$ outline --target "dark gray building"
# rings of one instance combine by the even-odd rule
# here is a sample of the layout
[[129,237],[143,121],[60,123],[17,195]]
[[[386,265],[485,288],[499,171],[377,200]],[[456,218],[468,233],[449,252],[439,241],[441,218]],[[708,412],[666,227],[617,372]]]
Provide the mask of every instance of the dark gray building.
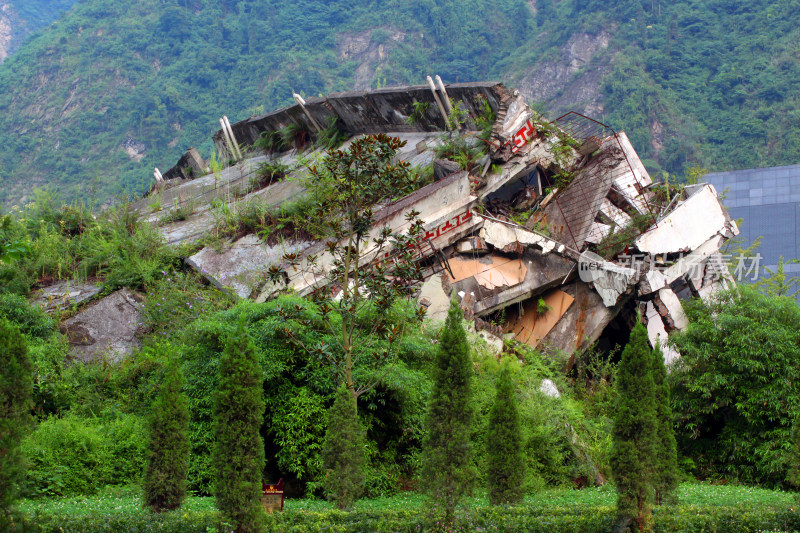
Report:
[[[741,232],[740,236],[750,242],[761,236],[761,244],[757,251],[762,255],[761,266],[774,270],[781,255],[786,261],[800,257],[800,165],[751,169],[707,174],[704,179],[714,185],[733,218],[742,220],[739,228]],[[800,264],[786,264],[784,270],[800,277]]]

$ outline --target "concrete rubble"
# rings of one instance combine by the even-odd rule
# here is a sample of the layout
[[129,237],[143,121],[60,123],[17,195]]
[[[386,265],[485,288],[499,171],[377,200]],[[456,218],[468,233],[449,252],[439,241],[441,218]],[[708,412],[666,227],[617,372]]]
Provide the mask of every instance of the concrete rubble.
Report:
[[[471,117],[459,132],[445,133],[447,125],[427,85],[328,95],[232,124],[233,135],[245,153],[244,159],[225,169],[202,176],[206,163],[195,153],[187,153],[176,166],[165,173],[166,184],[134,205],[142,217],[154,222],[190,201],[197,203],[183,220],[169,220],[159,228],[170,243],[197,241],[211,231],[216,215],[213,205],[225,201],[232,210],[248,200],[274,206],[303,197],[309,167],[319,162],[326,151],[310,145],[306,152],[296,146],[258,150],[253,146],[260,137],[290,126],[313,136],[318,124],[332,124],[350,138],[340,149],[346,149],[357,136],[385,133],[407,141],[396,157],[417,168],[433,168],[434,182],[390,204],[375,209],[370,239],[386,227],[398,233],[408,229],[407,214],[414,209],[423,223],[425,248],[418,260],[444,259],[443,271],[431,273],[418,289],[419,301],[433,320],[444,321],[450,297],[456,295],[498,354],[504,349],[502,333],[538,350],[557,351],[571,358],[605,337],[611,329],[627,328],[640,308],[652,343],[665,343],[670,332],[687,327],[681,299],[694,296],[706,297],[733,283],[722,261],[720,248],[739,231],[710,184],[681,187],[654,184],[626,135],[581,115],[568,114],[551,123],[531,110],[519,93],[495,82],[446,85],[447,95]],[[241,297],[263,301],[288,288],[304,296],[321,287],[334,262],[323,242],[297,241],[270,247],[253,233],[217,248],[206,246],[186,260],[212,283]],[[466,170],[436,153],[436,147],[454,135],[462,135],[471,146],[483,147],[473,121],[487,106],[496,117],[480,163]],[[253,185],[259,166],[265,163],[286,165],[287,171],[280,181]],[[221,130],[213,136],[222,160],[237,159]],[[268,269],[283,268],[286,284],[267,283]],[[300,254],[293,268],[281,258],[286,251]],[[679,356],[672,348],[663,347],[668,363]],[[362,265],[376,259],[374,251],[366,250]],[[544,394],[559,394],[552,386],[542,384]]]

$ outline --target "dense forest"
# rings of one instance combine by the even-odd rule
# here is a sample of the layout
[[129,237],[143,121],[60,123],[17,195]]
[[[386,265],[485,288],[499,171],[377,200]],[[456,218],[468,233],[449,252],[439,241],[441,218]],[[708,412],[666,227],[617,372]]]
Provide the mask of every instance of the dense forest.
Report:
[[[800,154],[797,95],[792,84],[799,74],[797,0],[758,0],[742,5],[709,0],[613,2],[528,2],[516,0],[462,2],[447,0],[408,3],[397,0],[375,0],[370,2],[310,1],[298,7],[276,1],[142,0],[85,0],[33,37],[0,66],[0,200],[7,206],[29,198],[33,186],[53,185],[67,198],[82,197],[104,202],[122,193],[139,193],[149,186],[153,167],[169,168],[185,148],[194,145],[210,157],[210,137],[223,113],[237,120],[290,103],[292,90],[309,96],[347,89],[421,83],[427,74],[440,74],[446,82],[498,79],[531,88],[526,95],[551,117],[574,106],[585,111],[579,92],[595,95],[594,116],[627,133],[651,172],[681,175],[691,166],[717,170],[796,163]],[[42,2],[24,2],[23,10],[31,20],[47,22]],[[536,90],[542,83],[565,87],[562,93]],[[70,2],[46,3],[56,11]]]

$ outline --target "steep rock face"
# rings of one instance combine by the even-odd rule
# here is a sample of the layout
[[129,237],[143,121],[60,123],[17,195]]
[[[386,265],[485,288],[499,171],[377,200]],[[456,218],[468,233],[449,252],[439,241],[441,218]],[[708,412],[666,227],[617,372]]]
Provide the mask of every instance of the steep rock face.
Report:
[[343,61],[355,61],[358,65],[355,70],[353,88],[355,90],[369,90],[374,82],[381,83],[381,69],[387,65],[389,50],[395,45],[404,41],[407,33],[395,29],[387,28],[377,28],[353,34],[342,34],[339,39],[338,50],[339,59]]
[[9,3],[0,1],[0,63],[9,55],[12,40],[13,30],[13,10]]
[[580,33],[575,34],[559,50],[556,59],[540,63],[524,71],[514,83],[525,97],[537,102],[545,102],[551,110],[557,113],[574,110],[590,116],[601,116],[603,112],[601,86],[603,79],[611,70],[611,54],[606,53],[612,35],[604,30],[596,34]]

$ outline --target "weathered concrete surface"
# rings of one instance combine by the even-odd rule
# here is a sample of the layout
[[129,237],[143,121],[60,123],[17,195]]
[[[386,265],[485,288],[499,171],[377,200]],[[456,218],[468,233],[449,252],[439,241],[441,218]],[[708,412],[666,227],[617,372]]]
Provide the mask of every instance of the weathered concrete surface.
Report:
[[482,238],[497,249],[507,253],[512,253],[520,251],[526,247],[537,247],[544,256],[554,251],[560,254],[565,254],[566,246],[557,241],[516,225],[486,219],[480,233]]
[[213,284],[224,291],[234,294],[241,298],[249,298],[261,285],[270,266],[280,264],[284,254],[301,251],[311,245],[307,242],[291,243],[285,243],[274,246],[266,246],[257,235],[251,234],[241,238],[219,253],[211,247],[207,247],[196,254],[186,259],[187,263],[198,271]]
[[471,277],[457,284],[459,289],[475,293],[476,302],[473,309],[476,316],[482,316],[516,303],[526,300],[564,283],[576,273],[574,261],[555,254],[544,255],[536,249],[526,250],[522,257],[522,262],[525,266],[527,271],[522,282],[507,288],[502,287],[497,290],[488,290],[484,288]]
[[[541,295],[530,299],[517,306],[510,307],[504,331],[512,332],[516,340],[536,348],[558,322],[574,302],[573,297],[558,289],[553,289]],[[548,308],[540,309],[539,303],[540,298]]]
[[123,359],[140,345],[136,336],[141,331],[142,325],[141,309],[142,305],[142,297],[123,288],[90,305],[80,313],[62,323],[61,330],[68,338],[71,347],[71,356],[78,361],[87,362],[97,360],[104,360],[115,363]]
[[[442,131],[447,128],[427,84],[412,87],[389,88],[360,92],[335,93],[319,98],[307,98],[305,106],[306,112],[298,105],[289,106],[259,117],[254,117],[232,124],[232,129],[238,142],[250,147],[264,131],[277,131],[289,125],[298,126],[304,131],[315,132],[315,127],[305,112],[309,114],[323,127],[331,120],[335,120],[338,127],[351,135],[399,132],[419,132]],[[488,103],[491,109],[496,112],[500,106],[500,99],[510,91],[497,82],[445,84],[445,88],[452,100],[461,102],[462,108],[471,116],[482,114],[484,102]],[[227,156],[228,150],[220,129],[212,138],[219,152]],[[415,102],[428,103],[427,110],[422,116],[415,115]],[[413,113],[416,118],[410,125],[408,119]],[[466,129],[476,129],[469,122]]]
[[101,292],[102,288],[92,283],[86,283],[73,280],[69,280],[56,283],[56,284],[43,288],[37,292],[34,298],[34,302],[42,307],[48,312],[58,309],[64,309],[84,303],[94,298]]
[[555,326],[542,341],[544,345],[560,350],[567,355],[571,355],[588,347],[598,339],[606,327],[617,314],[625,301],[621,301],[616,308],[609,308],[604,305],[599,294],[580,280],[561,288],[576,300]]
[[660,345],[664,357],[665,363],[668,366],[681,356],[678,352],[668,345],[668,335],[661,316],[656,309],[653,302],[649,301],[646,306],[645,321],[649,339],[651,345],[654,349],[657,343]]
[[637,273],[635,269],[620,266],[609,262],[593,252],[586,251],[581,256],[578,267],[581,280],[591,285],[600,295],[606,308],[615,306],[623,294],[630,292],[637,280]]
[[688,252],[694,250],[717,234],[728,239],[738,234],[738,229],[722,205],[713,186],[706,183],[686,200],[680,203],[666,217],[659,221],[656,227],[651,229],[634,240],[634,246],[640,251],[654,255],[658,254]]
[[435,274],[422,284],[418,299],[418,303],[426,308],[426,319],[435,323],[442,323],[446,320],[450,304],[450,298],[443,288],[442,281],[442,274]]
[[669,287],[660,289],[653,302],[657,311],[664,319],[664,323],[668,331],[671,330],[684,330],[688,325],[688,319],[683,309],[678,296]]

